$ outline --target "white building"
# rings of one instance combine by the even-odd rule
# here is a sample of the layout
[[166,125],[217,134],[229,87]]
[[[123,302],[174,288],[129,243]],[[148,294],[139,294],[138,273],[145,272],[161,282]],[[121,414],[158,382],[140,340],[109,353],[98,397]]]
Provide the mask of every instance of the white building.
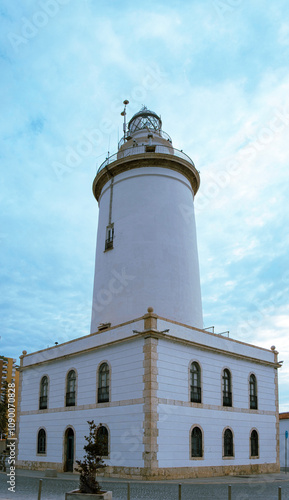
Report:
[[288,447],[289,425],[289,412],[279,413],[280,427],[280,467],[284,470],[289,471],[289,460]]
[[93,192],[99,204],[99,216],[91,329],[90,335],[31,354],[24,352],[21,358],[21,395],[20,399],[18,463],[20,467],[44,468],[53,467],[59,470],[72,470],[74,461],[83,456],[84,435],[88,432],[87,420],[95,420],[106,448],[107,474],[125,477],[174,478],[258,472],[275,472],[279,470],[278,361],[276,347],[266,350],[203,330],[200,284],[193,201],[199,186],[199,175],[191,159],[173,147],[170,137],[162,131],[160,117],[145,108],[131,118],[117,152],[100,167],[93,184]]

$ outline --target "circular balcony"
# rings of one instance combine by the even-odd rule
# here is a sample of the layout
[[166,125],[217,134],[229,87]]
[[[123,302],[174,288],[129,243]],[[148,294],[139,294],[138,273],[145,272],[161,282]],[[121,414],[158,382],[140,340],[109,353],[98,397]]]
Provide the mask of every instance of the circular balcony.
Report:
[[143,167],[160,167],[167,168],[182,173],[189,181],[195,194],[197,193],[200,183],[200,178],[199,173],[190,157],[183,152],[173,147],[168,143],[167,145],[147,144],[119,150],[118,152],[108,157],[99,167],[93,183],[93,194],[98,201],[103,187],[110,179],[123,172],[131,169]]
[[[148,151],[148,145],[140,145],[142,146],[137,146],[125,149],[118,152],[108,157],[100,166],[97,171],[97,174],[104,168],[108,165],[117,160],[129,156],[139,154],[143,155],[144,154],[153,151]],[[154,145],[151,147],[155,148],[154,153],[170,154],[184,159],[190,163],[195,167],[194,163],[191,158],[182,151],[175,148],[168,146],[158,145]]]

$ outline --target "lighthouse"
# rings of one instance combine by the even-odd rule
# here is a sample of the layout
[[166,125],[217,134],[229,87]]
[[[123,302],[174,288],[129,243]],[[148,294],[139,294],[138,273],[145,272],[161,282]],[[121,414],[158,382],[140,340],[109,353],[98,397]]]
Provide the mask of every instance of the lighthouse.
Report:
[[144,107],[126,123],[126,100],[124,118],[124,135],[115,154],[107,158],[99,168],[93,183],[93,193],[99,205],[99,211],[91,331],[63,343],[32,353],[23,350],[20,360],[19,395],[17,425],[17,464],[19,468],[53,469],[72,472],[82,457],[87,431],[86,422],[94,420],[103,443],[103,457],[106,464],[104,475],[129,479],[165,480],[234,474],[274,473],[279,471],[279,422],[278,399],[278,353],[274,345],[268,350],[203,329],[200,283],[194,211],[194,200],[200,184],[199,174],[190,158],[173,146],[171,139],[163,130],[160,116]]
[[200,328],[203,326],[199,269],[194,209],[194,198],[199,188],[200,178],[193,162],[184,152],[174,148],[170,136],[162,130],[162,122],[160,116],[144,107],[132,117],[126,127],[126,105],[129,101],[124,101],[124,135],[119,143],[117,153],[106,159],[99,169],[93,183],[93,193],[99,205],[99,212],[91,328],[91,334],[106,325],[117,325],[143,315],[148,306],[152,306],[159,316]]

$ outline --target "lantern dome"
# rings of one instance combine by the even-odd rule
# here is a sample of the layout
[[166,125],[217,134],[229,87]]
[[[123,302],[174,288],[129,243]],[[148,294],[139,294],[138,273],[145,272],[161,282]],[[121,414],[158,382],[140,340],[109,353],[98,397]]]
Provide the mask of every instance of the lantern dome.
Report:
[[154,131],[160,131],[162,127],[162,122],[160,117],[154,112],[150,110],[143,106],[143,108],[132,117],[128,124],[128,131],[129,137],[136,132],[141,130],[146,129]]

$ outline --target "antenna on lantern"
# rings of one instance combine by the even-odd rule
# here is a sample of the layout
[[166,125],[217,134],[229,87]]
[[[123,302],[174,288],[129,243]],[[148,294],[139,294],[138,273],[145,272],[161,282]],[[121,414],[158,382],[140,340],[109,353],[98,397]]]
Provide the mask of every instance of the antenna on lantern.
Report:
[[126,107],[129,103],[129,101],[128,100],[124,100],[123,103],[125,105],[124,108],[125,109],[121,112],[121,116],[125,117],[124,118],[123,129],[124,135],[124,139],[126,139]]

